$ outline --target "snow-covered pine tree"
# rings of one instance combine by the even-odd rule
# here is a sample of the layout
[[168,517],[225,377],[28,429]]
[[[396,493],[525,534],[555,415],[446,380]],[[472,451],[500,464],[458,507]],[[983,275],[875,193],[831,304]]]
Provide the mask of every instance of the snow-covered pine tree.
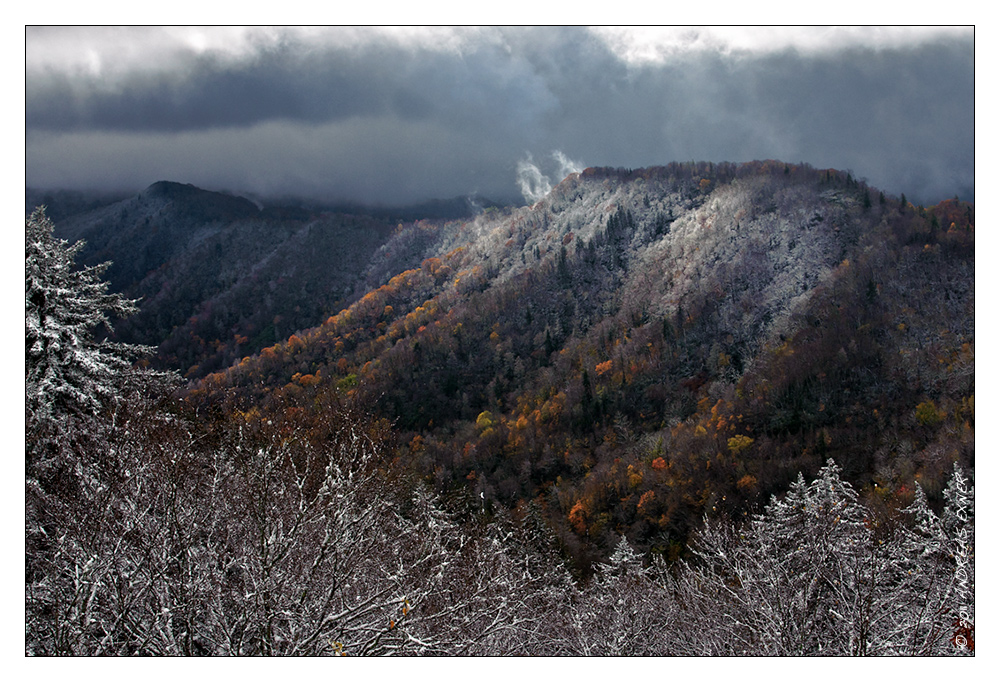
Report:
[[[81,461],[87,448],[83,445],[100,431],[96,415],[117,398],[122,397],[133,388],[167,388],[174,375],[135,367],[134,361],[153,350],[148,347],[99,339],[95,333],[101,326],[111,333],[111,319],[135,313],[136,302],[108,291],[109,283],[101,279],[110,262],[95,266],[78,266],[74,262],[84,243],[71,244],[54,236],[54,225],[40,206],[25,221],[25,298],[26,318],[25,385],[26,477],[50,490],[58,479],[61,486],[94,475]],[[115,465],[99,455],[105,469],[116,469]],[[71,497],[78,495],[76,484],[66,490]],[[98,453],[105,449],[94,442],[89,449]]]
[[950,641],[958,653],[974,653],[973,639],[975,608],[975,525],[974,490],[959,465],[955,461],[952,476],[944,492],[946,504],[940,521],[948,537],[950,554],[954,567],[954,597],[951,609],[953,633]]
[[912,520],[908,526],[901,529],[897,558],[893,566],[897,574],[895,580],[894,617],[900,624],[894,652],[912,655],[966,654],[974,652],[974,492],[959,465],[955,462],[953,474],[944,492],[945,506],[940,517],[934,513],[919,482],[915,482],[914,501],[902,512]]
[[684,606],[700,637],[681,645],[692,653],[718,655],[856,655],[870,653],[873,623],[872,605],[877,602],[888,555],[877,539],[854,489],[840,478],[840,468],[830,459],[810,484],[800,475],[783,498],[772,498],[765,511],[737,530],[725,524],[707,524],[698,536],[694,550],[701,562],[680,572],[680,585]]
[[670,630],[674,615],[673,602],[669,600],[668,593],[657,580],[656,571],[644,565],[643,557],[635,551],[623,535],[606,563],[596,564],[593,582],[586,589],[581,607],[579,632],[581,638],[577,647],[580,653],[588,655],[615,656],[642,655],[666,655],[674,653],[665,634]]
[[102,401],[112,396],[123,375],[129,373],[133,360],[146,349],[139,346],[95,340],[94,329],[102,325],[111,330],[110,316],[125,317],[137,311],[135,302],[108,291],[108,282],[100,279],[111,263],[87,267],[75,267],[74,260],[84,245],[82,241],[72,245],[53,236],[53,222],[46,216],[44,207],[38,207],[26,220],[26,293],[26,409],[30,417],[37,420],[68,414],[93,413],[100,408]]

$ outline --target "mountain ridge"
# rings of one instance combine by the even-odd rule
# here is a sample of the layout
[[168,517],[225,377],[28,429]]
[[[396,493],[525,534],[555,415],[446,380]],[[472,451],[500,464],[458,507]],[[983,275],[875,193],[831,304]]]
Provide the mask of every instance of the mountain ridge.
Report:
[[796,471],[813,471],[833,455],[855,482],[878,478],[897,487],[917,473],[935,495],[953,460],[969,465],[974,457],[974,238],[972,205],[949,201],[927,210],[886,196],[843,172],[769,162],[746,164],[678,164],[652,169],[592,169],[570,176],[534,206],[484,213],[473,220],[403,226],[380,248],[373,262],[405,255],[419,267],[384,269],[378,285],[318,327],[302,331],[198,383],[189,398],[251,411],[331,392],[375,406],[400,432],[399,455],[442,491],[463,487],[497,505],[539,498],[567,549],[584,563],[610,548],[619,533],[659,552],[675,553],[708,508],[734,512],[789,484]]
[[[192,185],[161,181],[130,197],[65,219],[56,226],[57,237],[86,243],[80,257],[83,265],[112,261],[107,274],[112,290],[143,301],[139,314],[116,324],[115,339],[160,347],[155,363],[192,375],[231,364],[232,360],[271,343],[341,308],[359,285],[360,269],[393,228],[387,222],[363,216],[323,213],[292,207],[258,207],[248,199],[200,189]],[[329,268],[330,261],[340,258],[347,267]]]

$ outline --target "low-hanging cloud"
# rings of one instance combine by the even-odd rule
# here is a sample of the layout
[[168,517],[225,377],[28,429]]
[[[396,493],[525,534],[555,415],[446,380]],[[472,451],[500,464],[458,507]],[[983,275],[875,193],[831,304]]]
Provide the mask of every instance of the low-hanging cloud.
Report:
[[517,182],[523,197],[529,203],[535,203],[551,191],[551,182],[532,161],[529,154],[526,159],[519,161],[517,165]]
[[881,189],[927,203],[955,195],[974,198],[974,58],[972,30],[881,32],[745,29],[735,38],[722,31],[688,29],[663,35],[569,28],[404,30],[326,29],[114,29],[27,30],[26,97],[26,170],[30,187],[140,189],[142,184],[166,178],[214,188],[390,203],[478,194],[491,199],[534,198],[578,167],[569,159],[585,159],[589,165],[640,167],[687,160],[740,161],[769,158],[851,170]]
[[555,181],[547,175],[533,162],[531,153],[517,163],[517,183],[523,197],[530,204],[534,204],[550,192],[553,186],[553,182],[557,183],[570,174],[579,172],[583,169],[583,165],[568,158],[562,151],[556,150],[550,155],[555,163]]

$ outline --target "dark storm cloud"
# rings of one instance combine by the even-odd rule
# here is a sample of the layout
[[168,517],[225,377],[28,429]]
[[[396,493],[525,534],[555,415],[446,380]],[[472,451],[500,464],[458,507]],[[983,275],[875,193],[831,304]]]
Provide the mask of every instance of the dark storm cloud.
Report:
[[548,94],[524,61],[502,54],[494,44],[486,43],[467,54],[443,53],[434,49],[395,44],[384,38],[359,46],[314,46],[287,40],[239,60],[213,53],[180,55],[171,71],[139,70],[124,75],[112,88],[104,87],[102,74],[47,73],[28,79],[27,116],[32,128],[43,130],[111,130],[169,132],[249,125],[278,119],[317,124],[357,117],[393,116],[405,120],[433,118],[451,126],[508,113],[524,122],[518,113],[532,108]]
[[[373,32],[341,41],[336,30],[318,38],[287,31],[270,40],[247,40],[240,51],[196,50],[170,43],[149,60],[136,48],[119,65],[106,58],[89,70],[82,56],[67,67],[54,58],[40,67],[28,62],[26,96],[28,183],[37,185],[100,186],[170,179],[255,192],[295,192],[368,201],[398,202],[471,193],[514,196],[516,164],[530,154],[542,162],[556,149],[585,164],[638,167],[678,160],[740,161],[766,157],[850,169],[880,188],[928,201],[974,192],[973,55],[971,32],[924,39],[809,49],[808,41],[773,49],[678,49],[656,58],[631,59],[611,41],[587,30],[537,28],[439,33],[408,40]],[[70,63],[74,60],[73,40],[62,40]],[[86,50],[87,32],[71,36]],[[115,37],[130,46],[127,34]]]

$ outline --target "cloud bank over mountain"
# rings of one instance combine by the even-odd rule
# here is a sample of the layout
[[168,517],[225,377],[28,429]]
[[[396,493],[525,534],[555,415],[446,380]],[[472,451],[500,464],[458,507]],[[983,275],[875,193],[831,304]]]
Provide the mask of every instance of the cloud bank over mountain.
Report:
[[972,29],[727,29],[501,28],[372,29],[366,28],[28,28],[26,32],[26,166],[29,187],[136,189],[165,178],[210,188],[393,204],[466,194],[516,198],[522,195],[531,158],[553,163],[535,179],[534,192],[574,165],[640,167],[680,160],[738,161],[768,158],[846,169],[891,192],[929,202],[955,195],[974,199],[974,58]]

